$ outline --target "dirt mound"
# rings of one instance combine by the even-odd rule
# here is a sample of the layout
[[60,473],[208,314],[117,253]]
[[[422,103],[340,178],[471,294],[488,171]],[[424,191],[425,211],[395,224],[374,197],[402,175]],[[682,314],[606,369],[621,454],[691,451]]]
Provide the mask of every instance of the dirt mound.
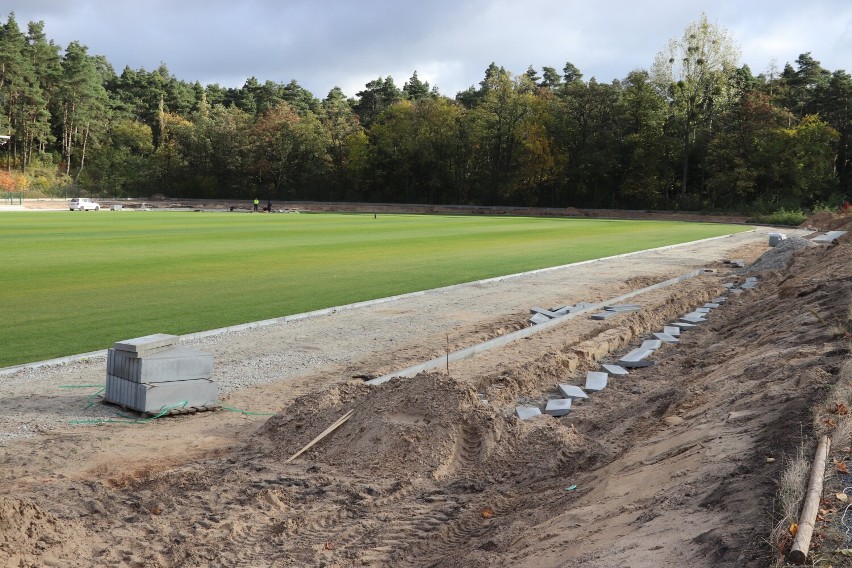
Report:
[[376,386],[349,384],[302,397],[267,422],[260,432],[269,453],[284,458],[295,453],[349,410],[354,409],[351,419],[299,458],[343,468],[356,473],[398,478],[427,477],[441,479],[462,474],[466,477],[478,477],[526,463],[531,455],[544,456],[549,465],[538,464],[544,470],[560,466],[558,456],[549,461],[555,447],[570,453],[578,446],[579,438],[573,430],[550,421],[524,423],[512,418],[506,420],[470,386],[443,375],[423,373],[414,378],[395,380]]
[[0,565],[20,567],[39,567],[47,565],[60,566],[56,558],[67,557],[74,543],[83,541],[84,532],[76,527],[58,519],[38,506],[26,501],[10,498],[0,498]]
[[809,217],[799,226],[802,228],[813,228],[822,231],[852,230],[852,211],[846,211],[839,213],[828,211],[821,211]]
[[757,272],[769,270],[781,270],[786,268],[794,254],[797,250],[817,246],[809,240],[796,236],[780,241],[777,245],[765,253],[749,267],[742,271],[743,273]]

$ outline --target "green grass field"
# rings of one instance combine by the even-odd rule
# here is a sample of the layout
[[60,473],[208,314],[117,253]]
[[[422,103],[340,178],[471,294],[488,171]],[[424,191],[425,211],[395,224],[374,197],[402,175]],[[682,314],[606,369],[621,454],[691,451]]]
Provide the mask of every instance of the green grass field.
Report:
[[355,302],[742,231],[748,227],[665,222],[489,217],[391,215],[295,214],[283,215],[177,212],[0,212],[0,367],[107,348],[119,340],[155,333],[183,334]]

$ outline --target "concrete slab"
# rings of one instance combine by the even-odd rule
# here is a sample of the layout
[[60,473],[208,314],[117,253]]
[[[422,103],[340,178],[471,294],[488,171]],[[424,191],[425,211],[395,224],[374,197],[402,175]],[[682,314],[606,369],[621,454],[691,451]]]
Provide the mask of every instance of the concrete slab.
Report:
[[559,384],[558,388],[560,392],[564,398],[575,399],[585,399],[589,397],[579,386],[563,384]]
[[688,322],[676,321],[671,324],[672,326],[676,326],[680,328],[681,332],[691,329],[689,328],[697,327],[697,323]]
[[577,311],[583,309],[585,309],[591,307],[595,305],[594,303],[584,302],[579,302],[573,307],[573,311]]
[[678,343],[679,339],[672,335],[664,332],[660,333],[656,332],[653,334],[657,339],[667,343]]
[[719,296],[721,297],[714,298],[710,301],[718,304],[723,304],[727,301],[727,297],[723,296]]
[[587,372],[586,379],[585,390],[590,391],[601,391],[607,386],[608,380],[608,374],[604,372],[597,372],[591,371]]
[[847,231],[831,231],[812,239],[813,242],[822,243],[831,243],[847,234]]
[[670,335],[674,337],[679,337],[681,333],[681,327],[674,325],[668,325],[663,327],[663,333]]
[[140,412],[156,413],[170,406],[183,404],[187,407],[196,407],[207,406],[218,403],[218,387],[212,380],[202,379],[158,383],[150,384],[133,382],[116,376],[107,376],[107,383],[104,397],[107,401],[127,407]]
[[611,311],[604,311],[592,315],[590,319],[597,320],[605,320],[613,316],[618,315],[623,312]]
[[603,364],[602,366],[608,374],[615,376],[624,376],[629,374],[627,370],[622,367],[618,365],[610,364]]
[[213,374],[213,358],[212,354],[184,347],[175,347],[155,352],[141,358],[130,356],[128,352],[108,349],[107,356],[107,374],[116,376],[136,382],[147,383],[152,383],[198,379],[211,379]]
[[527,420],[533,418],[542,414],[538,407],[533,407],[517,406],[515,410],[516,415],[522,420]]
[[710,312],[712,308],[703,307],[699,307],[701,308],[697,308],[693,311],[696,313],[702,314],[706,314]]
[[620,312],[630,312],[639,311],[641,308],[641,306],[634,304],[629,304],[627,305],[617,305],[605,306],[604,309],[605,311]]
[[655,339],[651,340],[645,340],[640,347],[640,349],[655,350],[661,348],[663,342],[659,339]]
[[546,309],[538,307],[530,307],[530,312],[534,314],[540,314],[552,319],[553,318],[558,317],[558,314]]
[[619,360],[618,364],[627,369],[640,368],[653,366],[657,363],[655,361],[647,359],[641,359],[643,360],[631,361]]
[[721,305],[720,303],[712,302],[707,302],[709,303],[705,303],[703,307],[705,308],[716,309],[722,306]]
[[538,324],[546,322],[552,319],[542,314],[537,313],[528,319],[528,321],[533,324]]
[[170,348],[179,343],[180,339],[178,336],[160,333],[116,342],[113,347],[115,350],[126,352],[133,354],[137,357],[141,357],[162,350]]
[[568,398],[563,399],[556,399],[548,400],[544,413],[556,417],[567,415],[571,409],[572,399]]
[[722,286],[727,289],[729,290],[734,288],[737,286],[733,283],[724,283]]
[[749,281],[743,283],[740,288],[743,290],[750,290],[758,286],[758,282],[754,281]]
[[687,314],[681,317],[680,319],[686,322],[695,324],[705,322],[706,320],[702,314],[698,314],[690,313],[692,314]]

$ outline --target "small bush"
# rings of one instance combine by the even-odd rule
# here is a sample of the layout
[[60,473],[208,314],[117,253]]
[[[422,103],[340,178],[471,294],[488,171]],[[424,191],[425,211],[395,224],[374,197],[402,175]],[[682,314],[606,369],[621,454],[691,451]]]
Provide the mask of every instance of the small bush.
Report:
[[781,208],[769,214],[761,214],[753,216],[748,220],[752,222],[773,225],[798,226],[807,219],[807,215],[802,210],[788,210]]

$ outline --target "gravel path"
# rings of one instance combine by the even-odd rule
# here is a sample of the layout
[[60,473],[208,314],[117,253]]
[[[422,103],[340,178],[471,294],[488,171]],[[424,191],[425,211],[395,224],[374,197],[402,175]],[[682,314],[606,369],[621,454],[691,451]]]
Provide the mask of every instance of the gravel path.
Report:
[[[370,374],[390,372],[444,353],[449,333],[454,349],[486,340],[504,327],[515,329],[523,325],[533,305],[548,307],[585,301],[600,301],[726,258],[747,258],[750,249],[754,258],[765,249],[770,228],[759,228],[754,231],[683,245],[488,281],[439,289],[360,307],[339,309],[329,314],[184,340],[182,344],[213,353],[215,364],[214,377],[225,397],[247,387],[276,383],[311,374],[348,371],[348,379],[373,357],[388,360],[387,353],[398,354],[392,368],[369,369]],[[81,404],[81,393],[95,395],[97,387],[72,388],[84,385],[103,385],[105,372],[105,357],[98,355],[82,360],[19,370],[0,375],[0,443],[68,425],[69,420],[115,417],[117,409],[103,404]],[[788,231],[789,236],[807,234],[803,231]]]

